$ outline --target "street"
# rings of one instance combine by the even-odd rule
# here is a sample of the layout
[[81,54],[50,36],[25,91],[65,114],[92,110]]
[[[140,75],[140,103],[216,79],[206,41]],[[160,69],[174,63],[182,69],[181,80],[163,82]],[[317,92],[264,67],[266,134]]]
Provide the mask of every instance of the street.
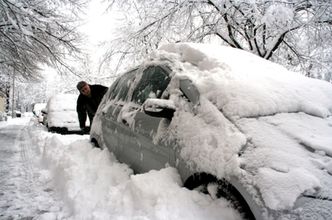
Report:
[[[35,152],[27,142],[29,139],[28,126],[29,120],[23,120],[24,123],[20,124],[16,124],[0,127],[0,219],[45,219],[54,215],[60,208],[57,204],[61,203],[54,198],[54,192],[50,186],[51,184],[48,178],[44,177],[48,175],[43,175],[43,170],[40,166],[40,162],[36,159]],[[47,214],[52,211],[51,216]]]

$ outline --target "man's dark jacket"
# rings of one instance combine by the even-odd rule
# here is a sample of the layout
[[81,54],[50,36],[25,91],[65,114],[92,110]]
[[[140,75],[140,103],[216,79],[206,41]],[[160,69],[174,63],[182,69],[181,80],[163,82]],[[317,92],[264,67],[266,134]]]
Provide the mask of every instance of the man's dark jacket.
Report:
[[102,99],[108,88],[104,86],[100,85],[89,85],[90,87],[91,92],[91,96],[89,97],[80,94],[77,100],[77,110],[79,121],[80,127],[83,128],[85,127],[86,118],[88,113],[88,116],[90,121],[90,125],[91,125],[93,118],[100,103]]

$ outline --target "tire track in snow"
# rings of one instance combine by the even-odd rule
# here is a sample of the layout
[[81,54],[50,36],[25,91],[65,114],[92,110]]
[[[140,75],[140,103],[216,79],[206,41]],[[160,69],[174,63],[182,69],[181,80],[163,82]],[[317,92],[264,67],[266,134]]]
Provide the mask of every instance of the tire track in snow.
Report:
[[[1,140],[2,134],[9,138],[4,143],[0,144],[1,149],[6,149],[0,152],[3,159],[0,162],[1,172],[0,193],[0,219],[37,219],[41,218],[52,219],[64,219],[61,209],[62,204],[56,198],[47,172],[41,168],[39,158],[29,132],[30,126],[11,126],[6,129],[2,129],[0,135]],[[5,153],[8,155],[3,155]]]

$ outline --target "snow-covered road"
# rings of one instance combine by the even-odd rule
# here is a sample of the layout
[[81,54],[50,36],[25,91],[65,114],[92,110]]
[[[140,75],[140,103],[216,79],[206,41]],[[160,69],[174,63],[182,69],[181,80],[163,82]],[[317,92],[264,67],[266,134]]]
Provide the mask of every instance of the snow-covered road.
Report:
[[110,219],[115,220],[201,220],[205,219],[214,220],[228,220],[241,219],[236,211],[230,208],[228,202],[222,199],[214,200],[209,196],[183,188],[177,171],[170,167],[157,171],[152,171],[148,173],[133,175],[132,171],[127,165],[119,163],[113,155],[107,150],[101,150],[92,146],[87,135],[60,135],[47,132],[44,127],[37,124],[35,118],[27,118],[13,119],[0,123],[0,220],[22,219],[41,220],[79,220],[83,219],[96,220]]
[[45,178],[44,171],[40,166],[40,164],[34,148],[31,144],[27,129],[29,129],[26,119],[13,119],[13,124],[0,127],[0,219],[37,219],[41,217],[47,217],[50,213],[53,217],[54,214],[61,210],[61,200],[56,201],[52,184],[49,179]]

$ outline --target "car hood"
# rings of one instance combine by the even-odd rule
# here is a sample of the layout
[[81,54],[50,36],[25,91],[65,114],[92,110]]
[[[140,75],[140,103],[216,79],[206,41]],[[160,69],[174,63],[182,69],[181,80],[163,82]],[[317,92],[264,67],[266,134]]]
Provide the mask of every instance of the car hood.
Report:
[[322,118],[302,113],[284,113],[254,118],[248,118],[228,119],[213,105],[202,97],[201,100],[204,105],[197,107],[195,115],[180,110],[175,113],[172,124],[179,132],[177,138],[182,146],[181,155],[188,166],[194,166],[196,170],[208,172],[220,178],[235,176],[254,198],[259,198],[257,202],[272,211],[278,212],[288,210],[292,210],[298,199],[304,196],[312,198],[323,198],[327,201],[332,200],[332,171],[331,167],[332,163],[331,151],[332,143],[332,117]]
[[306,197],[304,196],[305,197],[300,197],[296,202],[292,211],[275,213],[271,212],[274,214],[274,219],[281,220],[291,220],[296,219],[307,220],[318,219],[327,220],[332,219],[332,200]]
[[238,127],[246,136],[248,141],[242,150],[241,155],[241,167],[246,171],[248,178],[258,190],[266,206],[273,210],[287,209],[291,208],[299,197],[303,195],[314,198],[319,198],[332,199],[332,175],[330,166],[332,162],[332,136],[332,117],[321,118],[302,113],[282,113],[271,116],[267,116],[255,118],[241,118],[235,122]]

